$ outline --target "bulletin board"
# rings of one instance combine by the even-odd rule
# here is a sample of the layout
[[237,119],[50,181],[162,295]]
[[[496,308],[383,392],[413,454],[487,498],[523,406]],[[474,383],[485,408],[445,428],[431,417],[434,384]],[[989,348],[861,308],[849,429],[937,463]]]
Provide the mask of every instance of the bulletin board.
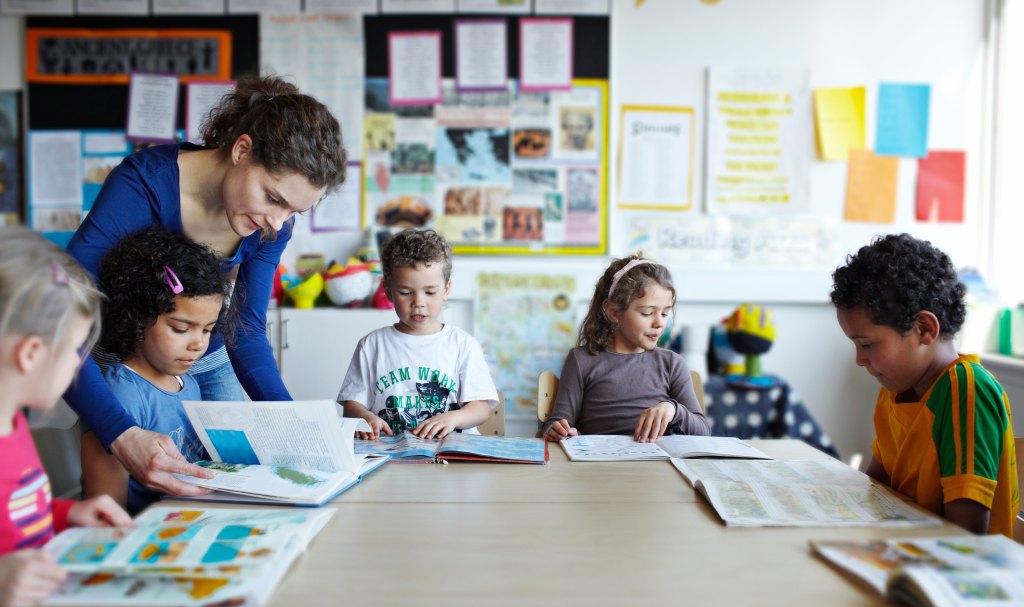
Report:
[[[831,286],[831,272],[845,257],[880,234],[907,232],[930,241],[950,254],[957,266],[980,265],[987,219],[981,200],[985,85],[985,7],[951,0],[909,0],[895,4],[881,0],[850,3],[822,3],[810,0],[695,2],[613,0],[612,62],[611,111],[614,122],[621,106],[646,105],[693,108],[695,132],[693,209],[685,211],[642,212],[618,207],[616,175],[611,175],[610,255],[621,256],[639,248],[652,255],[666,254],[651,245],[658,235],[671,245],[667,260],[683,299],[705,301],[825,302]],[[928,150],[965,150],[967,159],[964,222],[920,222],[914,217],[918,159],[899,157],[895,215],[893,223],[848,221],[844,217],[849,162],[821,160],[810,137],[803,148],[812,158],[806,171],[807,210],[781,218],[719,217],[706,212],[709,69],[714,68],[807,70],[810,91],[820,87],[866,87],[866,144],[873,150],[876,142],[877,94],[881,83],[922,83],[931,85]],[[810,260],[805,249],[785,247],[796,242],[819,247],[820,256]],[[810,98],[801,110],[813,133]],[[618,123],[611,128],[612,150],[618,149]],[[703,253],[716,246],[713,256]]]
[[108,173],[125,157],[146,144],[135,144],[125,139],[129,76],[131,71],[179,74],[180,78],[177,113],[178,140],[184,140],[186,83],[194,81],[222,81],[258,71],[258,19],[255,15],[194,18],[172,17],[115,18],[111,17],[28,17],[26,21],[26,91],[27,121],[25,183],[28,224],[59,244],[66,244],[90,209]]
[[[432,227],[445,236],[460,254],[515,255],[600,255],[607,252],[608,191],[608,18],[578,17],[573,19],[573,79],[571,91],[520,91],[517,80],[519,72],[518,18],[506,17],[508,79],[503,91],[457,91],[454,80],[454,16],[367,17],[364,22],[366,46],[366,112],[364,122],[362,224],[379,228]],[[440,31],[442,43],[442,96],[440,104],[390,106],[387,37],[394,32]],[[475,18],[459,14],[458,20]]]

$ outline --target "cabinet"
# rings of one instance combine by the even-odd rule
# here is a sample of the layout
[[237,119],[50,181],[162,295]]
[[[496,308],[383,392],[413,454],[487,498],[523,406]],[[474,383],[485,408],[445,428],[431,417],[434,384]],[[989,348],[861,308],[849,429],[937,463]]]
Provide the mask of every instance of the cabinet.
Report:
[[[325,308],[305,309],[279,308],[268,310],[268,337],[275,353],[283,381],[293,398],[300,400],[336,398],[353,354],[360,339],[371,331],[394,323],[397,319],[394,310]],[[445,321],[471,332],[471,301],[457,302],[450,300],[444,314]]]

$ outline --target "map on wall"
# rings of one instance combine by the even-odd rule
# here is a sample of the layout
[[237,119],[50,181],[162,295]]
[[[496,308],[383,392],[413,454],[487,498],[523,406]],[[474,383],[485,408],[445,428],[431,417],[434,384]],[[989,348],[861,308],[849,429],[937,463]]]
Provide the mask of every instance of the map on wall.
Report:
[[447,237],[457,253],[508,254],[603,254],[606,246],[606,81],[578,80],[571,91],[519,92],[514,81],[503,91],[457,92],[453,80],[443,80],[441,104],[393,107],[388,104],[388,80],[381,78],[367,79],[363,144],[364,164],[363,224],[380,228],[431,227]]
[[570,298],[577,288],[573,276],[540,275],[479,274],[478,278],[474,322],[475,336],[479,339],[496,385],[504,393],[506,419],[524,419],[536,416],[538,375],[543,371],[553,371],[559,375],[567,352],[575,345],[577,320]]

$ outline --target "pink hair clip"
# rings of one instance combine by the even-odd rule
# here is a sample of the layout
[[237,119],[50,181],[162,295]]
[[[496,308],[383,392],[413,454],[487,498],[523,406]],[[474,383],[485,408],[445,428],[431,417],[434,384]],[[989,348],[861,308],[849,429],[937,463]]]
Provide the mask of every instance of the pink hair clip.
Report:
[[163,267],[165,275],[165,279],[175,295],[182,293],[184,288],[181,282],[171,268],[165,265]]
[[50,260],[49,264],[51,269],[53,283],[60,285],[69,285],[70,281],[70,278],[65,269],[54,260]]

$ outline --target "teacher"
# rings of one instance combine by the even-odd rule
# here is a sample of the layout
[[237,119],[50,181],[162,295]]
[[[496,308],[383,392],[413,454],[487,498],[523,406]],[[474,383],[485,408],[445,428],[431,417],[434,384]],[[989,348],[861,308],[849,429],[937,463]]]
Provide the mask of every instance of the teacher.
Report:
[[[224,269],[236,279],[231,303],[237,318],[235,332],[226,342],[220,332],[213,334],[206,354],[189,370],[200,386],[203,400],[243,400],[246,393],[254,400],[292,400],[282,381],[266,335],[266,313],[277,264],[292,234],[293,215],[311,209],[324,195],[344,182],[346,157],[339,124],[324,105],[278,77],[243,77],[211,112],[201,131],[204,147],[188,143],[154,146],[127,157],[107,178],[94,205],[69,243],[68,251],[95,277],[102,257],[124,237],[154,225],[182,233],[214,250],[223,259]],[[207,491],[173,478],[174,473],[210,477],[210,472],[186,462],[169,437],[139,428],[108,387],[98,365],[90,355],[64,398],[134,478],[153,490],[176,495],[198,495]]]

